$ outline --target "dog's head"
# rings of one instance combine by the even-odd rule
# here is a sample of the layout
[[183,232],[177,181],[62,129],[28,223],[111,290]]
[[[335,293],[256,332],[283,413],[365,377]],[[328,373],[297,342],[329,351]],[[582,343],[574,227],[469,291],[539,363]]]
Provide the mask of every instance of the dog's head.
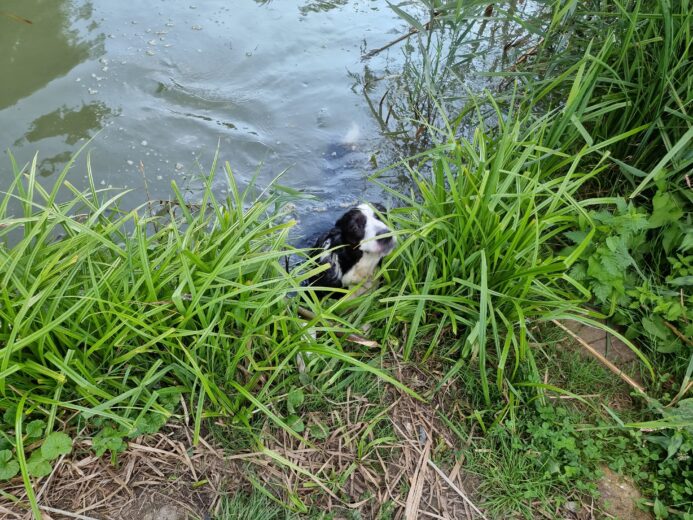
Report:
[[391,252],[395,245],[397,239],[386,235],[392,232],[378,217],[373,208],[377,209],[381,214],[385,214],[385,208],[379,204],[362,204],[349,210],[334,224],[341,232],[344,241],[358,248],[363,252],[385,256]]

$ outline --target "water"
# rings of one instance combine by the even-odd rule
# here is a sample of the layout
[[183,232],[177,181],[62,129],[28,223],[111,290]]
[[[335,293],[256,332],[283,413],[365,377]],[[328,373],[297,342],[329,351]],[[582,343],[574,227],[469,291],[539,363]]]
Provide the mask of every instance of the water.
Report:
[[[94,138],[89,147],[97,187],[135,188],[125,201],[132,206],[145,202],[144,174],[151,199],[169,199],[171,179],[191,189],[187,192],[194,198],[194,179],[209,168],[218,145],[220,161],[229,161],[241,185],[259,169],[261,185],[287,169],[280,182],[318,197],[300,210],[303,215],[336,210],[373,195],[373,187],[366,181],[371,155],[377,151],[379,131],[349,73],[363,71],[362,50],[380,47],[409,28],[381,1],[356,0],[196,1],[123,2],[107,1],[12,0],[3,2],[0,17],[0,71],[0,148],[10,149],[22,165],[39,152],[39,171],[48,186],[70,157],[88,138]],[[396,48],[368,61],[371,69],[379,74],[401,54]],[[68,179],[79,187],[86,187],[84,156],[80,158]],[[11,182],[10,160],[5,157],[0,164],[0,187]],[[353,144],[346,148],[339,146],[346,134],[351,132]],[[221,174],[214,189],[223,195],[226,187]],[[30,20],[31,24],[20,22],[14,15]]]

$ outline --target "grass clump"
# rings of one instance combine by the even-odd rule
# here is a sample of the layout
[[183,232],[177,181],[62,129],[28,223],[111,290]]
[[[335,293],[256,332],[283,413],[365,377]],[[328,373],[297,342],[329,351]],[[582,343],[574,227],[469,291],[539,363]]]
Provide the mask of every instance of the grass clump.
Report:
[[[425,359],[444,344],[444,352],[436,352],[454,363],[442,384],[468,362],[478,364],[481,386],[486,406],[502,396],[507,405],[519,397],[518,386],[542,387],[531,347],[527,346],[535,324],[568,317],[592,323],[600,316],[584,307],[590,293],[566,272],[589,244],[594,232],[584,205],[576,200],[576,193],[585,182],[599,173],[602,166],[583,160],[590,150],[574,158],[546,146],[543,140],[557,120],[551,116],[537,122],[497,111],[498,127],[490,130],[481,123],[472,140],[459,137],[455,128],[448,127],[439,146],[419,156],[413,167],[407,164],[413,187],[405,194],[389,189],[402,205],[391,217],[406,238],[388,263],[398,269],[390,281],[391,293],[381,300],[389,306],[380,313],[386,317],[385,331],[404,330],[403,358],[408,359],[416,347]],[[576,250],[564,256],[553,249],[559,237],[582,220],[586,220],[586,233]],[[563,161],[566,171],[564,177],[547,177],[545,167]],[[647,359],[631,345],[647,367]]]
[[[597,2],[568,2],[554,7],[544,43],[528,70],[532,77],[545,79],[528,82],[537,102],[549,100],[551,104],[562,104],[566,94],[572,87],[573,79],[582,75],[582,80],[589,85],[589,97],[585,98],[585,111],[577,116],[594,141],[605,141],[612,136],[638,129],[637,137],[609,146],[616,167],[604,181],[625,181],[627,186],[611,185],[622,191],[630,189],[634,197],[657,182],[668,180],[682,188],[680,184],[693,159],[686,151],[693,135],[691,131],[690,104],[693,97],[691,50],[692,7],[689,1],[670,2],[666,0],[611,1],[608,5]],[[585,69],[585,59],[593,62]]]
[[30,491],[30,479],[46,472],[32,470],[27,441],[35,438],[37,420],[46,434],[79,421],[92,434],[95,453],[115,455],[126,447],[125,439],[156,431],[175,413],[191,418],[196,443],[205,418],[224,418],[259,443],[252,421],[258,413],[293,435],[297,434],[282,409],[274,405],[301,386],[293,363],[299,350],[319,350],[324,361],[334,360],[333,366],[354,361],[355,369],[381,375],[403,388],[386,374],[341,352],[334,331],[352,331],[345,322],[334,328],[323,322],[330,315],[307,297],[301,302],[317,315],[308,325],[321,327],[323,334],[319,347],[305,330],[306,322],[296,316],[290,297],[303,291],[299,283],[315,271],[287,273],[283,264],[284,256],[298,252],[286,242],[292,223],[282,211],[286,192],[272,186],[261,192],[252,185],[240,192],[228,165],[224,169],[231,195],[222,202],[212,192],[216,164],[205,181],[200,204],[189,205],[173,182],[174,199],[154,216],[143,207],[124,211],[117,204],[124,193],[96,189],[88,166],[90,190],[80,192],[67,180],[73,158],[48,191],[38,182],[36,160],[25,168],[14,165],[14,179],[0,200],[0,406],[4,411],[0,442],[4,480],[20,470]]
[[[295,284],[280,267],[279,259],[290,250],[283,246],[290,224],[279,223],[278,216],[270,211],[277,197],[250,199],[250,192],[238,193],[237,205],[220,206],[207,185],[200,209],[192,213],[180,196],[166,217],[146,216],[137,211],[119,211],[117,204],[124,192],[111,197],[95,188],[81,194],[65,179],[69,165],[49,193],[36,180],[35,160],[28,170],[15,169],[15,179],[1,204],[0,297],[4,304],[0,313],[0,365],[5,375],[0,390],[9,404],[26,394],[30,413],[45,413],[50,431],[60,408],[69,408],[86,416],[107,418],[130,432],[137,430],[137,422],[150,414],[169,416],[159,400],[187,389],[190,407],[199,431],[202,412],[239,414],[245,385],[253,386],[268,363],[279,367],[295,346],[297,330],[283,300]],[[18,218],[9,214],[9,208],[18,202],[24,213]],[[56,202],[63,190],[68,202]]]
[[[578,468],[560,486],[561,473],[545,473],[543,464],[519,493],[494,493],[493,482],[486,488],[490,496],[498,496],[497,512],[501,517],[516,507],[533,507],[520,496],[525,492],[546,496],[575,477],[587,484],[597,477],[594,468],[601,462],[632,475],[641,486],[657,516],[684,515],[691,507],[688,479],[693,357],[691,353],[690,276],[693,196],[690,187],[692,125],[691,6],[688,1],[641,0],[612,2],[553,2],[525,25],[526,47],[509,38],[502,56],[512,58],[491,74],[506,78],[492,95],[475,94],[458,65],[469,55],[468,42],[455,40],[456,31],[432,22],[431,30],[417,38],[421,67],[408,67],[411,91],[426,92],[424,103],[404,97],[391,103],[409,126],[412,139],[428,150],[401,164],[414,185],[406,194],[390,191],[404,206],[393,218],[411,235],[391,265],[399,268],[391,279],[397,288],[385,299],[392,307],[383,314],[389,328],[403,330],[406,356],[420,348],[424,359],[436,353],[448,358],[448,377],[479,368],[479,390],[469,399],[500,417],[508,410],[511,428],[502,442],[495,438],[489,452],[509,447],[507,461],[489,460],[487,478],[495,465],[516,476],[517,456],[551,451],[547,439],[564,437],[563,419],[545,421],[545,411],[514,405],[542,403],[520,392],[523,384],[544,390],[557,390],[538,376],[535,348],[529,347],[534,325],[572,314],[584,322],[599,317],[624,332],[642,365],[647,397],[625,415],[656,420],[624,423],[616,417],[571,416],[574,449],[557,452],[563,466]],[[567,376],[583,380],[577,393],[602,393],[598,371],[566,358],[559,363],[576,363]],[[449,24],[460,6],[423,2]],[[484,12],[489,24],[500,23],[508,15],[495,5]],[[602,438],[598,431],[573,424],[582,421],[614,429]],[[491,438],[506,427],[496,423],[486,430]],[[430,45],[434,31],[442,39],[451,34],[444,44]],[[468,19],[456,25],[463,34],[471,24]],[[547,431],[535,427],[537,413]],[[571,385],[564,381],[562,392],[571,392]],[[522,480],[507,478],[507,482],[522,485]],[[477,26],[481,35],[486,19]],[[621,450],[609,450],[611,441]]]
[[217,520],[288,520],[297,518],[295,515],[285,510],[285,508],[269,499],[267,496],[258,491],[254,491],[250,494],[246,495],[242,493],[237,493],[231,497],[223,497],[221,504],[220,511],[215,518]]
[[[589,211],[598,232],[571,273],[593,293],[592,303],[625,328],[629,337],[648,347],[666,381],[656,391],[665,399],[683,395],[690,384],[690,339],[692,335],[690,286],[693,196],[690,188],[691,146],[693,127],[690,112],[693,95],[691,51],[693,14],[690,3],[659,0],[616,1],[606,6],[593,2],[581,2],[555,8],[545,41],[534,60],[526,67],[527,91],[541,108],[563,105],[566,98],[580,98],[581,109],[555,140],[571,143],[569,150],[578,150],[584,141],[609,141],[612,136],[628,133],[631,137],[608,144],[609,167],[581,191],[584,198],[596,193],[612,197]],[[582,230],[578,227],[572,236],[578,236]]]

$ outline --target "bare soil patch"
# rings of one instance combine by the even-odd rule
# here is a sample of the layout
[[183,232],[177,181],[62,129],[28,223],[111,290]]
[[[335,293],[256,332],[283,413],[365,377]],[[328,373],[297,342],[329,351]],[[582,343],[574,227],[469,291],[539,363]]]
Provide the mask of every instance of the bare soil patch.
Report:
[[598,481],[598,488],[601,495],[600,500],[601,509],[614,518],[632,520],[651,520],[653,517],[649,513],[642,510],[637,507],[637,502],[642,499],[642,495],[636,486],[628,479],[614,472],[604,465],[600,468],[604,474],[602,478]]
[[[137,439],[117,459],[117,465],[111,465],[109,457],[96,458],[90,450],[90,440],[77,440],[72,454],[57,462],[52,475],[35,483],[38,500],[47,519],[180,520],[214,518],[221,496],[225,493],[249,492],[252,480],[287,503],[299,501],[308,509],[347,514],[349,510],[361,512],[361,518],[377,518],[381,511],[388,511],[393,519],[444,518],[452,519],[481,518],[474,494],[477,484],[475,477],[464,470],[464,460],[451,458],[461,441],[437,418],[435,410],[441,403],[424,403],[389,388],[384,398],[387,408],[352,395],[326,412],[306,414],[303,418],[306,427],[300,440],[268,424],[263,432],[264,450],[227,455],[207,437],[193,448],[191,430],[183,424],[168,425],[165,432]],[[18,504],[0,498],[0,518],[27,519],[30,515],[21,481],[15,478],[5,490],[21,499]],[[398,375],[414,389],[422,390],[431,384],[430,375],[424,375],[413,368],[397,367]],[[438,460],[438,454],[444,454],[445,463]]]
[[[184,520],[205,517],[213,509],[226,480],[235,469],[224,462],[222,451],[214,448],[203,439],[197,447],[192,446],[191,430],[181,425],[169,425],[166,432],[138,438],[128,444],[127,450],[118,456],[116,465],[112,465],[109,457],[96,458],[90,449],[91,443],[88,439],[75,441],[72,454],[59,460],[50,476],[34,483],[34,488],[45,519],[91,518],[121,520]],[[0,498],[0,517],[10,519],[28,519],[30,514],[21,480],[15,478],[4,490],[20,498],[21,502],[15,504]]]

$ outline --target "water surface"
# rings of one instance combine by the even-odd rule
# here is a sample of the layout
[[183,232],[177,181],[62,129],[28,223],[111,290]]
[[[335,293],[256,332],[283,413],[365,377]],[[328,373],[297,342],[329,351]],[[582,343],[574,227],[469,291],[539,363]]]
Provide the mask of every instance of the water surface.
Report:
[[[247,0],[122,2],[108,1],[11,0],[2,3],[2,11],[13,16],[0,16],[0,68],[5,78],[0,84],[0,147],[11,150],[22,164],[39,151],[39,170],[48,185],[70,157],[88,139],[94,173],[98,186],[136,189],[127,200],[133,206],[146,200],[143,175],[152,199],[169,199],[171,178],[184,186],[209,167],[218,145],[220,160],[229,162],[242,184],[260,168],[260,183],[265,183],[286,169],[282,183],[317,196],[308,213],[339,208],[371,195],[365,177],[380,134],[349,73],[362,71],[361,50],[381,46],[408,28],[383,2],[363,0],[258,2]],[[84,188],[85,157],[72,170],[70,180]],[[382,71],[389,59],[397,59],[399,51],[370,60],[369,67]],[[7,158],[0,167],[0,185],[8,183],[12,175]],[[354,150],[334,147],[351,130]],[[222,196],[226,187],[221,175],[215,187]]]
[[[22,165],[39,152],[39,171],[47,186],[87,139],[97,186],[133,189],[124,202],[132,208],[150,199],[165,200],[171,197],[170,182],[175,179],[191,200],[199,194],[199,178],[208,170],[218,148],[220,162],[229,161],[241,186],[257,173],[262,186],[284,171],[280,183],[314,196],[315,200],[297,205],[296,216],[304,229],[323,224],[356,201],[380,198],[375,186],[366,180],[372,170],[389,162],[382,134],[397,128],[393,121],[376,123],[362,89],[367,82],[372,106],[386,111],[389,102],[404,119],[415,116],[406,105],[416,74],[424,65],[417,56],[414,36],[362,62],[364,52],[382,47],[411,29],[381,0],[233,0],[122,2],[107,0],[5,0],[0,11],[0,71],[0,149],[11,149]],[[506,51],[520,41],[521,24],[489,22],[490,18],[472,17],[470,31],[459,29],[444,37],[442,48],[454,44],[462,58],[450,61],[453,92],[480,91],[498,83],[483,73],[510,67],[514,56]],[[513,0],[506,5],[509,19],[528,18],[543,2]],[[69,181],[86,189],[84,155],[71,170]],[[0,162],[0,188],[11,180],[9,159]],[[223,174],[217,176],[214,189],[222,197],[227,189]],[[425,21],[426,13],[410,5],[406,8]]]

